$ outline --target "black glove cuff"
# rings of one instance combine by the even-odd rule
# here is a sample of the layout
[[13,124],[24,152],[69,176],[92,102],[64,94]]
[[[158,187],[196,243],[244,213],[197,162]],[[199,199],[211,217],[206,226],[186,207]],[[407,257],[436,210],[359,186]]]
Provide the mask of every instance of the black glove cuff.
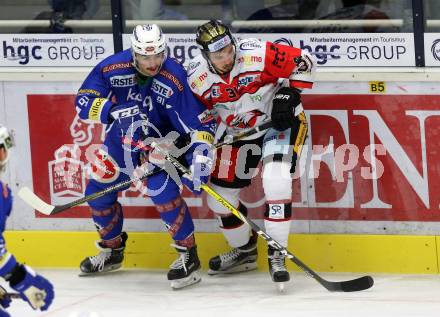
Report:
[[300,95],[296,89],[288,87],[281,87],[275,95],[273,101],[273,106],[271,114],[272,123],[274,128],[279,131],[282,131],[292,127],[296,119],[295,116],[295,109],[301,102]]
[[12,287],[23,281],[24,277],[25,279],[26,271],[22,264],[21,264],[17,262],[16,266],[12,269],[10,273],[9,273],[4,277],[6,281],[8,281],[9,282],[11,287]]

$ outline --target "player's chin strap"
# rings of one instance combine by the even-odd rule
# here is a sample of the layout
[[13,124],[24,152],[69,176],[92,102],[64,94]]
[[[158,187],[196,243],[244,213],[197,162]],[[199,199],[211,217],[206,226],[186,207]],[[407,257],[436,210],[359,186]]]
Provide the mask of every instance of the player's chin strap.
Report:
[[[349,292],[365,290],[373,286],[374,282],[371,276],[364,276],[356,279],[344,281],[336,282],[329,281],[324,279],[279,243],[272,238],[256,224],[245,216],[224,198],[206,184],[201,184],[200,188],[230,211],[234,215],[247,224],[273,248],[280,252],[293,262],[308,275],[314,279],[329,291],[334,291]],[[178,160],[162,150],[158,147],[156,147],[154,141],[151,145],[164,155],[165,159],[171,163],[179,170],[188,177],[192,178],[190,170],[179,162]]]
[[[63,205],[51,205],[45,202],[35,194],[27,187],[23,187],[19,190],[18,195],[24,202],[38,211],[46,215],[54,215],[63,211],[93,200],[112,192],[120,190],[138,181],[142,181],[148,177],[162,171],[162,168],[155,167],[151,170],[148,170],[140,176],[129,179],[92,194]],[[273,122],[268,121],[267,122],[248,130],[233,137],[229,136],[225,136],[225,140],[215,145],[216,149],[243,139],[254,134],[258,133],[271,127]]]

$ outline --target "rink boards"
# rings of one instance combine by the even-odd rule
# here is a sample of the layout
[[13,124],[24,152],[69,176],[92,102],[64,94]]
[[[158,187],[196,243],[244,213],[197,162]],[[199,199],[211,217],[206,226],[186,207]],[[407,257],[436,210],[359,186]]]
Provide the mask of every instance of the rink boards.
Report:
[[[427,81],[409,81],[410,74],[373,74],[353,73],[351,77],[335,76],[328,71],[319,74],[315,88],[304,96],[303,101],[309,124],[309,138],[294,176],[293,217],[290,249],[315,269],[325,271],[357,271],[419,273],[438,273],[437,235],[440,231],[439,160],[440,87],[428,77],[436,74],[415,74],[426,77]],[[62,204],[81,197],[87,182],[87,162],[84,158],[87,151],[98,147],[103,133],[101,126],[81,122],[75,115],[73,99],[83,74],[72,74],[70,82],[58,74],[43,74],[43,80],[1,82],[0,111],[5,114],[6,124],[15,130],[16,147],[9,172],[6,176],[14,192],[24,185],[31,187],[38,196],[53,204]],[[38,266],[76,266],[85,255],[94,254],[93,242],[96,235],[86,206],[77,207],[54,218],[43,217],[16,199],[13,215],[8,224],[13,231],[8,233],[8,245],[20,258]],[[166,267],[174,257],[174,252],[168,245],[170,240],[150,200],[132,188],[121,195],[120,200],[125,207],[125,229],[131,232],[126,267]],[[183,192],[195,220],[202,260],[206,262],[209,257],[226,248],[223,238],[217,233],[216,222],[207,210],[205,199],[191,196],[188,192]],[[264,205],[261,185],[257,178],[249,189],[243,193],[242,200],[250,208],[250,216],[260,222]],[[60,165],[72,170],[67,181],[60,171]],[[265,269],[265,260],[261,256],[260,268]],[[84,155],[77,155],[72,145]],[[259,247],[264,254],[263,243]]]
[[[436,274],[440,273],[438,266],[440,241],[438,236],[398,235],[311,234],[291,234],[289,240],[289,250],[315,271],[326,272],[364,272],[414,274]],[[79,267],[79,263],[87,256],[96,255],[96,249],[93,244],[98,235],[94,232],[26,231],[10,231],[5,234],[8,248],[12,251],[18,259],[37,267]],[[177,256],[171,245],[172,241],[167,233],[152,233],[130,232],[123,266],[127,268],[156,268],[167,269]],[[196,240],[203,271],[208,269],[208,262],[211,257],[229,249],[221,233],[196,233]],[[266,243],[260,237],[258,245],[258,270],[267,270]],[[286,261],[290,270],[300,271],[292,262]]]

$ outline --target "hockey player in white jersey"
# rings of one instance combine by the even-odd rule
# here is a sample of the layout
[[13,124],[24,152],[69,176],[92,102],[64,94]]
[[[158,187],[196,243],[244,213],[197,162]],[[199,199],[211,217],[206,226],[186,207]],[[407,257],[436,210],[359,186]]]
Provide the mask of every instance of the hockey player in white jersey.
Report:
[[[195,57],[188,66],[188,83],[192,90],[205,105],[216,113],[220,122],[216,137],[218,142],[226,135],[235,135],[269,120],[274,124],[272,128],[233,144],[231,151],[220,150],[217,154],[216,166],[211,176],[212,188],[246,215],[246,207],[239,202],[239,191],[250,184],[252,175],[249,171],[257,167],[259,161],[263,162],[263,186],[266,199],[266,209],[264,217],[266,232],[283,246],[287,247],[290,225],[292,198],[292,182],[291,178],[307,134],[307,124],[301,101],[301,90],[312,87],[315,61],[309,54],[298,48],[251,39],[243,40],[237,43],[226,25],[219,21],[210,21],[197,28],[196,41],[203,53]],[[250,227],[234,216],[222,205],[208,195],[208,206],[218,216],[220,228],[233,250],[214,257],[210,260],[210,274],[238,272],[255,269],[257,256],[256,235],[251,233]],[[268,248],[268,259],[271,276],[274,282],[284,282],[290,279],[283,256],[278,250]],[[244,146],[253,146],[259,149],[246,157],[238,151]]]

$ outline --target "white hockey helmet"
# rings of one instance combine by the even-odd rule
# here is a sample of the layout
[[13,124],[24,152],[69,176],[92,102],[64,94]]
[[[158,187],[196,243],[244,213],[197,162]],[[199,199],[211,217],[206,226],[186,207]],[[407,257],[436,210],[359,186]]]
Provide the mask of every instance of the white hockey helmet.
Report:
[[13,147],[13,140],[12,136],[4,125],[0,124],[0,148],[4,148],[6,152],[6,157],[0,160],[0,172],[2,172],[5,168],[7,161],[8,163],[9,157],[9,149]]
[[130,38],[131,40],[131,46],[133,54],[136,53],[142,55],[155,55],[164,52],[166,49],[166,44],[165,37],[160,27],[156,24],[146,24],[144,25],[137,25],[134,29],[132,34]]

